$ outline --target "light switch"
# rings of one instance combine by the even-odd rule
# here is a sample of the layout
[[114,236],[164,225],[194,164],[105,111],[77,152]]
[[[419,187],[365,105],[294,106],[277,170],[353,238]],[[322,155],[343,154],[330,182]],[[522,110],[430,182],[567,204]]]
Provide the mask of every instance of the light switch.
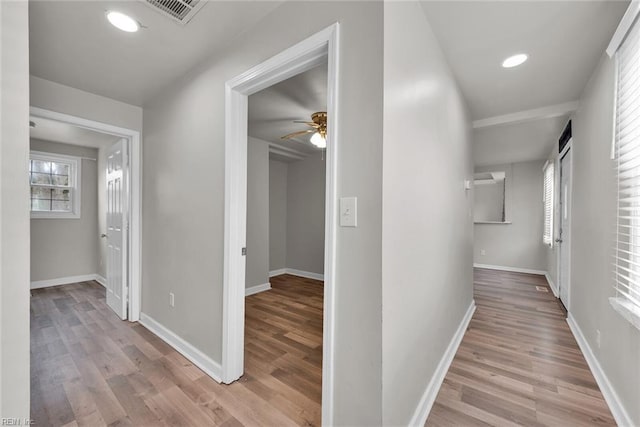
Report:
[[357,197],[344,197],[340,199],[340,227],[357,227]]

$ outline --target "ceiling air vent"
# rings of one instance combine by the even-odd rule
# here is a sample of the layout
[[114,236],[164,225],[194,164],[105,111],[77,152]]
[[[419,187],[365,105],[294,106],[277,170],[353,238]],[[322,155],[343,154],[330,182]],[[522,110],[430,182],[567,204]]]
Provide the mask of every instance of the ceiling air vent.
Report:
[[187,24],[200,9],[206,4],[206,0],[144,0],[145,3],[154,9],[176,21],[182,24]]

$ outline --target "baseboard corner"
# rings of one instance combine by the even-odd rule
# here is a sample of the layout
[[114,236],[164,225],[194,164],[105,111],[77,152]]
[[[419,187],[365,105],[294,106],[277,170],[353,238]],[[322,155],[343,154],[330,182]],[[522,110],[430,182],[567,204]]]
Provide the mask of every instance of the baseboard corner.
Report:
[[495,265],[483,264],[478,263],[474,263],[473,266],[475,268],[489,269],[494,270],[519,273],[541,275],[545,275],[547,272],[543,270],[539,270],[526,268],[515,267]]
[[429,414],[446,375],[453,360],[476,309],[475,300],[472,300],[456,331],[443,355],[416,408],[408,426],[423,426],[426,422]]
[[221,365],[212,359],[194,346],[160,323],[145,313],[141,312],[139,321],[142,325],[169,345],[181,354],[217,382],[222,383],[222,370]]
[[545,275],[545,277],[547,281],[552,292],[556,298],[559,298],[558,290],[556,287],[555,283],[552,281],[550,276],[548,272],[546,272]]
[[607,403],[612,414],[616,422],[619,426],[630,427],[635,425],[605,373],[591,348],[582,331],[572,314],[568,312],[567,322],[571,331],[577,342],[597,383],[604,398]]
[[271,288],[271,284],[269,282],[262,284],[253,286],[245,289],[245,296],[249,296],[252,295],[272,289]]

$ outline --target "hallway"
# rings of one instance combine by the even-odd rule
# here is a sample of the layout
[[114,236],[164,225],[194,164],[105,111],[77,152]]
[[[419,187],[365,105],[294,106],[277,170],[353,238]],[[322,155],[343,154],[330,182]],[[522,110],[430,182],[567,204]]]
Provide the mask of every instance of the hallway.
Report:
[[568,326],[565,315],[543,276],[482,269],[474,269],[474,293],[477,309],[443,383],[426,424],[432,426],[471,425],[554,425],[558,426],[599,425],[615,425],[610,411]]

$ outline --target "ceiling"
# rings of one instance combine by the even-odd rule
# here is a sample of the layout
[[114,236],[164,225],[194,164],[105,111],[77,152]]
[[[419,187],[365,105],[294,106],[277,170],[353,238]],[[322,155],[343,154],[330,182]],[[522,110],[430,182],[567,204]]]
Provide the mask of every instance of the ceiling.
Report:
[[[140,106],[162,88],[207,58],[226,48],[233,39],[253,26],[279,5],[281,1],[209,1],[185,27],[158,13],[141,1],[79,1],[31,0],[29,4],[30,28],[30,66],[32,75],[131,104]],[[105,18],[105,10],[117,10],[128,14],[137,20],[145,27],[137,33],[125,33],[111,26]]]
[[473,130],[474,146],[474,166],[484,166],[522,162],[545,159],[549,156],[569,119],[569,114],[558,117],[540,119],[526,122],[487,127]]
[[[608,0],[590,1],[422,1],[425,11],[469,106],[471,115],[474,120],[577,100],[596,66],[628,5],[628,1]],[[530,59],[519,67],[508,69],[501,68],[502,60],[516,53],[527,53]]]
[[118,140],[119,138],[113,135],[93,131],[65,123],[47,119],[30,117],[30,120],[36,123],[36,128],[30,128],[30,137],[37,139],[87,147],[98,148],[109,145]]
[[[327,101],[327,66],[323,65],[302,73],[250,96],[249,101],[248,135],[269,142],[271,146],[281,150],[273,150],[271,155],[279,160],[294,160],[294,157],[286,156],[287,151],[302,157],[321,151],[309,142],[311,134],[283,141],[280,137],[290,133],[311,128],[303,124],[292,122],[296,120],[311,120],[311,114],[320,111],[326,111]],[[273,151],[280,151],[279,155]]]

